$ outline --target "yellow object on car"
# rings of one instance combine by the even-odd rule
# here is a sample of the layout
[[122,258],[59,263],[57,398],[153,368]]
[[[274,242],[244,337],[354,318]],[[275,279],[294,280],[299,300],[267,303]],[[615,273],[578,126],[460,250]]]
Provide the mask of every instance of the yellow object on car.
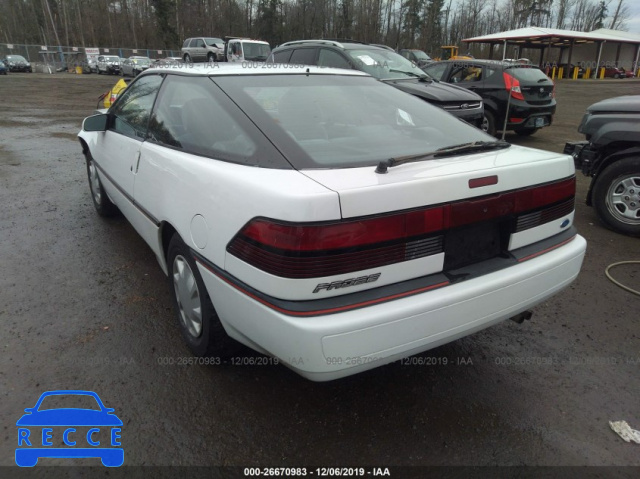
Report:
[[108,109],[115,101],[118,97],[127,87],[130,80],[126,80],[122,78],[107,92],[100,96],[99,101],[102,100],[104,107]]

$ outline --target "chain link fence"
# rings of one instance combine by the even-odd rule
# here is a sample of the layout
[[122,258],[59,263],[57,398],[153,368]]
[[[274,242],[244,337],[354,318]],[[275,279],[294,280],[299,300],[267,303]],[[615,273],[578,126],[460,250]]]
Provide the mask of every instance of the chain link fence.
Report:
[[61,71],[73,70],[86,64],[88,52],[97,52],[101,55],[113,55],[123,58],[127,58],[134,55],[148,57],[153,60],[168,57],[181,56],[181,50],[145,49],[140,49],[113,47],[98,47],[92,48],[65,46],[56,46],[20,44],[0,43],[0,59],[10,55],[20,55],[32,64],[33,69],[38,72],[53,73]]

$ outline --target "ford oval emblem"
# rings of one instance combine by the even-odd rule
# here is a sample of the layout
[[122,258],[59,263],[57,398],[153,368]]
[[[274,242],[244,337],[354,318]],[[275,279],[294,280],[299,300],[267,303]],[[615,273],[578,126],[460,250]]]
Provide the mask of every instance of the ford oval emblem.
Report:
[[564,228],[569,225],[570,222],[569,219],[565,219],[560,226],[562,228]]

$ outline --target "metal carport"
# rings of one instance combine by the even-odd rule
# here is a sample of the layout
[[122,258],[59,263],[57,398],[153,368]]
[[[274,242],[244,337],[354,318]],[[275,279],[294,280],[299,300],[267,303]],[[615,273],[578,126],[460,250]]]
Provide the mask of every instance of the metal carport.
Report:
[[[592,69],[606,65],[621,67],[632,69],[637,76],[639,72],[638,58],[640,53],[640,35],[616,30],[601,29],[590,32],[584,32],[536,27],[527,27],[519,29],[465,39],[465,43],[489,44],[489,59],[493,58],[496,45],[502,45],[502,58],[507,57],[507,47],[512,46],[518,47],[518,57],[522,54],[523,49],[532,49],[538,51],[538,62],[540,66],[551,64],[570,64],[582,61],[583,66]],[[567,78],[571,72],[565,71]]]

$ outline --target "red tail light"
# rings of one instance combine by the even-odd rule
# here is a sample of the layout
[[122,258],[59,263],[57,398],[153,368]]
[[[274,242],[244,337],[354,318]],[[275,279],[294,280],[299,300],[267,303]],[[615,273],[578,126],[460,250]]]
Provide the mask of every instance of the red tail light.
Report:
[[[555,208],[560,201],[572,203],[557,211],[564,212],[568,206],[573,210],[573,199],[575,192],[575,177],[536,187],[461,201],[440,206],[372,218],[315,224],[288,223],[264,218],[256,218],[247,223],[228,245],[227,252],[260,269],[276,276],[292,278],[314,278],[354,272],[420,258],[442,252],[446,233],[448,229],[500,218],[511,220],[526,212],[541,211],[546,207]],[[536,222],[530,219],[518,226],[519,231],[555,219],[555,214],[537,216]]]
[[513,76],[503,71],[503,76],[505,83],[505,87],[507,91],[510,91],[511,96],[515,99],[524,100],[524,97],[521,91],[520,84],[519,80]]

